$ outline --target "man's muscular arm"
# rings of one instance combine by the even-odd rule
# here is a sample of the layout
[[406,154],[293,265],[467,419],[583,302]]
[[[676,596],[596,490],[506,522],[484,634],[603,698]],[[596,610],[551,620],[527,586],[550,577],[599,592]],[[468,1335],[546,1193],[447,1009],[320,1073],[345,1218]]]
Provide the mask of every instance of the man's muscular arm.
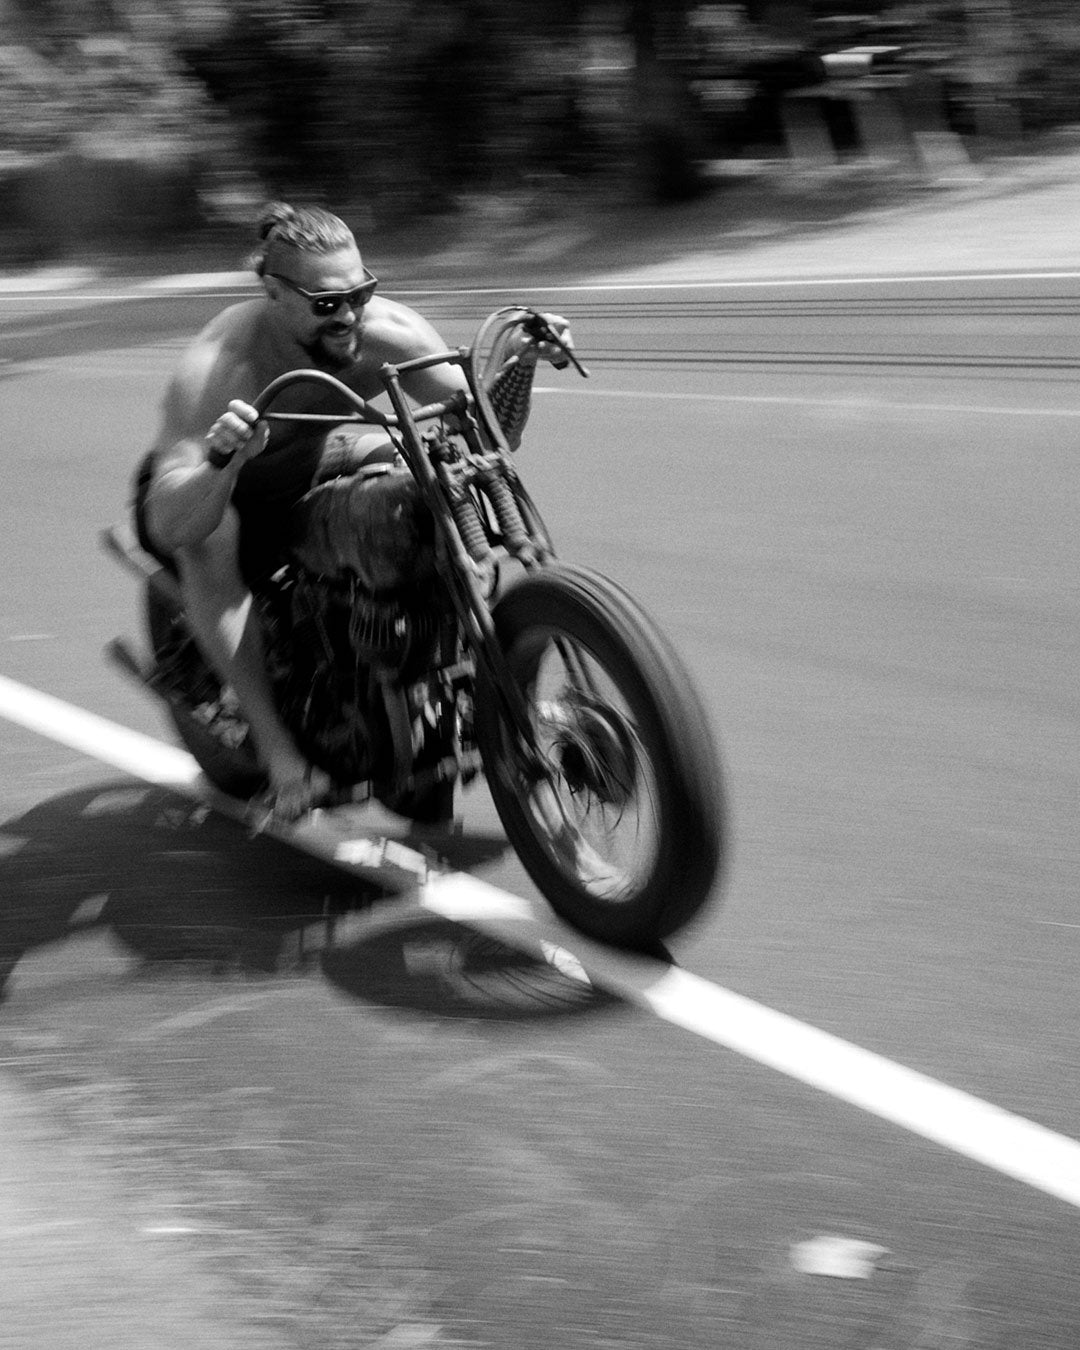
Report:
[[537,364],[536,356],[528,352],[521,352],[505,360],[490,381],[487,391],[490,403],[509,446],[515,450],[519,448],[523,432],[531,410],[531,392]]
[[[487,381],[487,395],[508,443],[512,449],[518,449],[531,409],[531,395],[536,369],[540,359],[544,358],[560,369],[569,363],[560,345],[535,339],[522,324],[505,332],[491,355],[494,361],[493,370]],[[556,314],[545,314],[544,318],[566,347],[574,346],[566,320]]]
[[[371,316],[364,338],[361,366],[375,376],[383,363],[399,364],[417,358],[453,349],[427,320],[406,305],[387,300]],[[403,377],[402,384],[410,398],[424,404],[444,399],[458,390],[467,390],[467,382],[461,368],[455,365],[439,364],[423,370],[410,372]]]
[[166,393],[163,406],[163,421],[154,452],[154,474],[145,500],[150,531],[159,547],[169,553],[204,542],[222,522],[241,466],[265,445],[265,430],[255,431],[256,412],[249,404],[235,397],[237,392],[249,393],[250,376],[224,357],[215,343],[194,346],[183,360]]

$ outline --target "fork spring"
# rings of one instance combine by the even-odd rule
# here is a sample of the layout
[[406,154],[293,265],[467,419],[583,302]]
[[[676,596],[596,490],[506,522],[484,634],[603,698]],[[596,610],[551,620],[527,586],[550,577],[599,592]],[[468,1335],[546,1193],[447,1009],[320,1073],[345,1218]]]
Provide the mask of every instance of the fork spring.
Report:
[[479,563],[491,557],[491,550],[484,525],[473,498],[463,495],[454,499],[451,507],[454,518],[466,549],[472,558]]
[[493,478],[486,485],[486,493],[493,506],[496,518],[506,546],[512,553],[528,543],[528,535],[521,512],[513,493],[503,478]]

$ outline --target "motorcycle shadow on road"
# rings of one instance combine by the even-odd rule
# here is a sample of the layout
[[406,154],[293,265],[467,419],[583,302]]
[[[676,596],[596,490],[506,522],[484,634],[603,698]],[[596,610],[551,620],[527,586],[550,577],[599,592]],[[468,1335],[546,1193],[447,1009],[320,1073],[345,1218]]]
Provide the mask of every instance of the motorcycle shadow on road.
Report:
[[[123,780],[55,797],[0,825],[0,999],[18,962],[47,947],[68,944],[89,931],[106,931],[148,976],[172,969],[216,981],[320,972],[332,985],[361,1002],[442,1015],[515,1019],[579,1012],[612,1001],[581,976],[435,917],[416,914],[381,925],[382,904],[398,894],[264,836],[254,836],[234,822],[172,792]],[[473,835],[444,847],[451,866],[473,867],[498,856],[509,847],[502,837]]]
[[334,942],[322,955],[323,970],[334,985],[361,1001],[451,1017],[517,1020],[559,1017],[621,1005],[622,999],[592,984],[585,972],[569,953],[558,951],[546,957],[510,947],[494,938],[437,916],[405,915],[402,923],[359,935],[355,941]]

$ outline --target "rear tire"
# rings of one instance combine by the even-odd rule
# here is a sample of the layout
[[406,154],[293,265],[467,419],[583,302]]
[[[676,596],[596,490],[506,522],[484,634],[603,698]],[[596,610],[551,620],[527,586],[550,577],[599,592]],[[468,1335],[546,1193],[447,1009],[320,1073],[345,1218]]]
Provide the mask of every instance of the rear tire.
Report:
[[496,631],[514,681],[523,694],[546,772],[539,780],[529,773],[496,691],[482,676],[477,687],[476,732],[493,800],[509,838],[529,874],[556,912],[585,934],[611,945],[648,952],[688,923],[715,893],[724,853],[724,811],[721,769],[705,712],[682,663],[647,615],[622,589],[596,572],[560,564],[529,574],[502,596],[493,609]]

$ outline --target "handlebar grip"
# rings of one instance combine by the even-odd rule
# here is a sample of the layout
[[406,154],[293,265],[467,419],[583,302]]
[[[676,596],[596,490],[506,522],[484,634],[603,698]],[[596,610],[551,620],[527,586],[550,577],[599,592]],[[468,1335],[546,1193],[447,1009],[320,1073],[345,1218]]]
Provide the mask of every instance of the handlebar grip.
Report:
[[564,354],[563,358],[550,362],[555,370],[565,370],[571,363],[583,377],[588,377],[589,372],[576,357],[572,351],[550,325],[542,314],[532,310],[530,317],[524,321],[523,325],[528,333],[538,342],[546,342],[558,347]]

